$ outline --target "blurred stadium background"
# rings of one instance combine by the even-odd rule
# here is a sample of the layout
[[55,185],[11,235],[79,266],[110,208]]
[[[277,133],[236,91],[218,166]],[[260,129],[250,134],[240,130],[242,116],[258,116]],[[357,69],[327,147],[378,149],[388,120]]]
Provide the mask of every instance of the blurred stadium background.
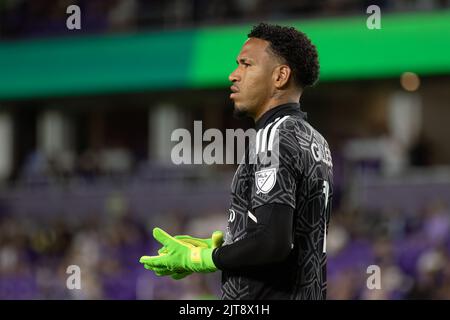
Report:
[[[263,0],[166,0],[64,1],[0,0],[0,299],[215,299],[220,291],[220,274],[194,275],[181,281],[156,277],[137,262],[141,255],[157,251],[150,230],[157,225],[171,233],[209,236],[213,230],[226,228],[230,185],[235,165],[172,165],[170,161],[170,134],[175,127],[192,129],[194,120],[203,120],[203,128],[250,128],[252,122],[233,119],[227,77],[235,65],[235,58],[251,26],[261,20],[293,25],[306,32],[319,49],[322,76],[314,89],[306,90],[301,104],[310,121],[328,139],[332,151],[335,179],[335,196],[328,245],[329,259],[328,272],[328,299],[450,299],[450,68],[450,1],[402,0],[396,1],[320,0],[273,1]],[[66,289],[66,268],[73,264],[81,267],[82,290]],[[72,4],[80,5],[82,30],[66,30],[67,7]],[[381,6],[381,30],[368,30],[366,8],[373,3]],[[381,290],[366,289],[367,268],[372,263],[381,267]]]

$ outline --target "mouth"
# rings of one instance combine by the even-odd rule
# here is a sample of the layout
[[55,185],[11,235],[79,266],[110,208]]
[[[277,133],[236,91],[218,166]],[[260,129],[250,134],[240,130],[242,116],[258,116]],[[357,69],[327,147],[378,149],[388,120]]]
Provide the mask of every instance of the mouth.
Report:
[[235,97],[239,91],[239,88],[235,86],[231,86],[230,89],[231,90],[230,97],[231,98]]

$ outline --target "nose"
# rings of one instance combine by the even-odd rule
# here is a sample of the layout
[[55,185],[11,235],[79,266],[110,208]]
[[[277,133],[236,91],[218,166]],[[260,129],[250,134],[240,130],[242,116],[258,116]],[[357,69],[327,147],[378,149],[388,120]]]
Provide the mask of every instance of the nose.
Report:
[[238,72],[238,68],[236,68],[229,76],[229,81],[234,83],[235,82],[239,80],[239,76],[237,70]]

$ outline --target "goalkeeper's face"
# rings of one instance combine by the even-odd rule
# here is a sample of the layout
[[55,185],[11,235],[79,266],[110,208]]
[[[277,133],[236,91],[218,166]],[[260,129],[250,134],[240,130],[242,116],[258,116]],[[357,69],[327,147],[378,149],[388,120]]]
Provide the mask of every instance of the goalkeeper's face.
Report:
[[229,80],[232,82],[230,98],[234,103],[234,107],[235,115],[240,116],[250,116],[256,119],[259,115],[260,111],[267,105],[275,92],[273,82],[273,72],[276,65],[276,61],[274,57],[270,52],[269,45],[267,41],[255,38],[250,38],[245,43],[237,58],[237,67],[229,76]]

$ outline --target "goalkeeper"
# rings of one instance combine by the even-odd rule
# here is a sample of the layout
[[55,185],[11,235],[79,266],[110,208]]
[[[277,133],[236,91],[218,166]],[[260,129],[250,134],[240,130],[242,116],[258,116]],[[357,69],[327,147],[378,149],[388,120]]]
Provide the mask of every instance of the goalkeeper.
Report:
[[[299,102],[304,89],[315,84],[319,74],[318,51],[305,34],[292,28],[260,23],[252,29],[237,58],[237,68],[228,76],[232,84],[230,98],[234,103],[234,113],[238,116],[250,116],[255,121],[256,138],[246,150],[245,161],[240,164],[232,181],[228,225],[225,236],[220,232],[214,232],[210,239],[199,239],[188,236],[172,236],[157,227],[153,231],[153,236],[162,246],[157,256],[142,256],[140,262],[158,275],[181,279],[194,272],[203,273],[222,271],[222,299],[326,299],[326,237],[330,215],[333,190],[331,153],[325,138],[306,121],[306,113],[301,110]],[[275,164],[261,161],[268,158],[276,159]]]

